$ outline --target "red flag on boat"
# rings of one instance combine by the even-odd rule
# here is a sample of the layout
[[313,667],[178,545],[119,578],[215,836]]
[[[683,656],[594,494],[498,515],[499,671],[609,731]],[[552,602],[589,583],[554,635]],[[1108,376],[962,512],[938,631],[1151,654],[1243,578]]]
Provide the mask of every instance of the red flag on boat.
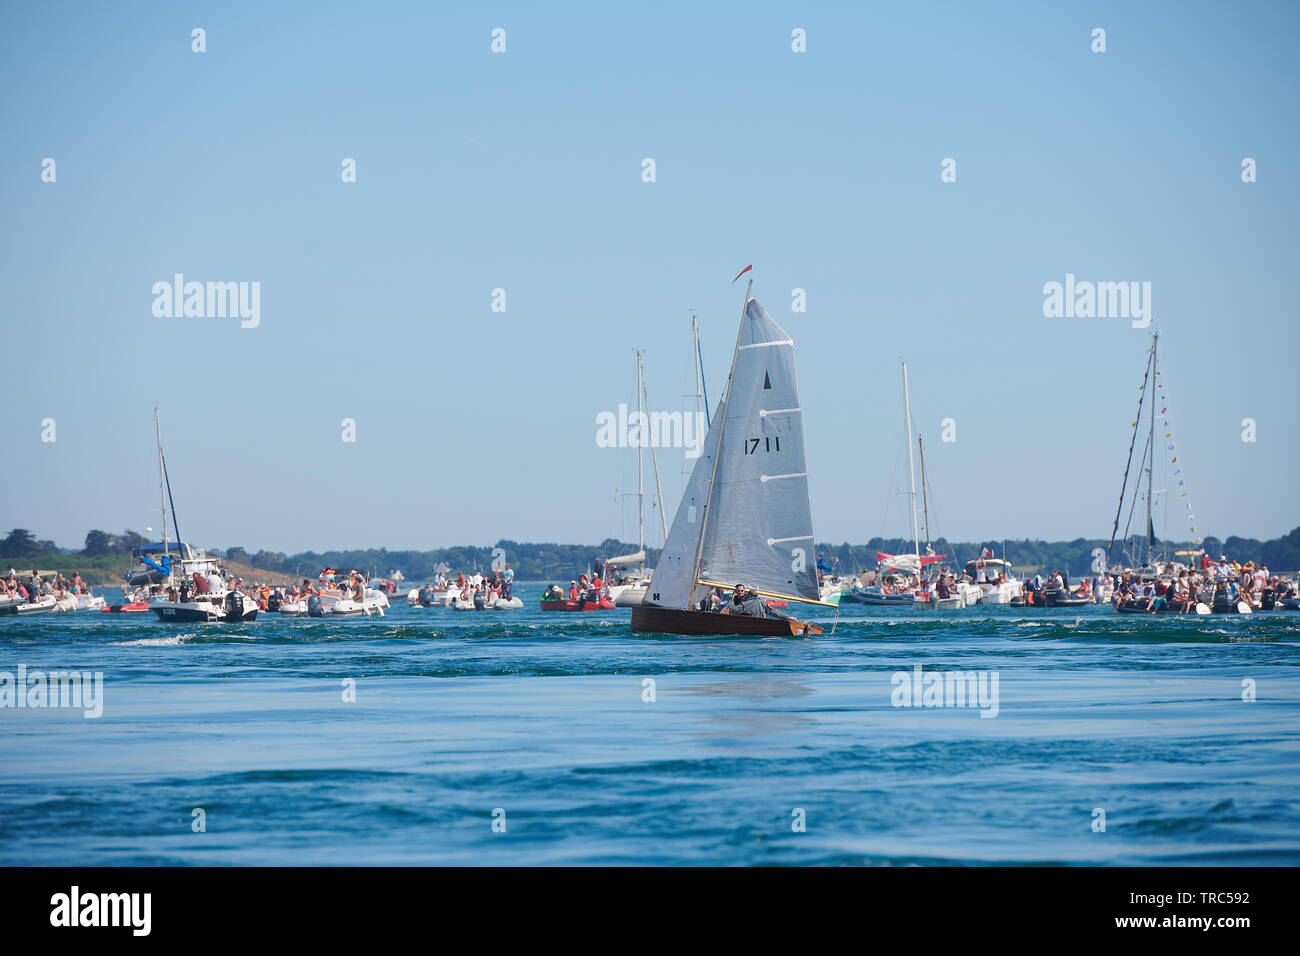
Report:
[[733,280],[733,284],[744,274],[752,269],[752,264],[745,267]]

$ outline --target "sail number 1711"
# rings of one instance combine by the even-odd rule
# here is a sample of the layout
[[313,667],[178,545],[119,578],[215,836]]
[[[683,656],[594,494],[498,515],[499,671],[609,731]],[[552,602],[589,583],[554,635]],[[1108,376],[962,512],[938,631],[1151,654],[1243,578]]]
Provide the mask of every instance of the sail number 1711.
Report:
[[748,455],[752,454],[756,454],[760,451],[767,452],[780,451],[780,441],[779,436],[773,437],[770,436],[761,438],[749,438],[745,440],[744,449],[744,454]]

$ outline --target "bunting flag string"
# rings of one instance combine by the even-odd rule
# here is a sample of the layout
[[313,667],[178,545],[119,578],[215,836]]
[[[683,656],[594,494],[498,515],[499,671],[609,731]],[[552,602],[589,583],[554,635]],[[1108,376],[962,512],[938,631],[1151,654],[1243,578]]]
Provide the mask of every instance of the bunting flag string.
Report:
[[[1199,548],[1203,540],[1199,535],[1195,522],[1196,518],[1186,488],[1186,482],[1183,478],[1173,432],[1168,416],[1168,406],[1167,395],[1163,391],[1163,382],[1157,381],[1156,388],[1160,391],[1161,403],[1160,413],[1163,426],[1167,429],[1164,436],[1168,441],[1167,450],[1171,455],[1170,461],[1174,466],[1174,476],[1179,478],[1178,485],[1185,509],[1184,521],[1189,523],[1195,545]],[[1162,378],[1162,373],[1156,372],[1157,379]],[[1142,388],[1147,384],[1145,375]]]

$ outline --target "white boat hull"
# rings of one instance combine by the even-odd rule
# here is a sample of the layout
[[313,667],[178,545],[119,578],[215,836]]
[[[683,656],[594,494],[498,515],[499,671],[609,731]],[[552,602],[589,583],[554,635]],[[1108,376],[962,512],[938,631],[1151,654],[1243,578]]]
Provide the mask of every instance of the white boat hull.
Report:
[[648,582],[640,582],[626,585],[611,585],[608,589],[610,597],[614,602],[616,606],[625,607],[641,605],[648,590]]

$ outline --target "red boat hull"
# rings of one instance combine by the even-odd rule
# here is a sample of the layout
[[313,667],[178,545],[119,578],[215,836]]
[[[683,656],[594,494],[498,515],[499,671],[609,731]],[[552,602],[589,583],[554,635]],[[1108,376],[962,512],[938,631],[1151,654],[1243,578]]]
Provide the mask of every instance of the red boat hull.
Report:
[[612,601],[603,600],[599,603],[593,603],[589,601],[580,602],[566,599],[561,601],[541,601],[540,606],[543,611],[555,611],[584,612],[615,609],[616,605]]
[[133,613],[148,612],[150,605],[146,602],[135,602],[121,605],[108,605],[100,609],[104,613],[116,612]]
[[779,618],[761,618],[742,615],[662,608],[645,605],[632,607],[631,631],[643,633],[663,633],[691,635],[780,636],[784,637],[818,635],[822,633],[821,627],[794,620]]

